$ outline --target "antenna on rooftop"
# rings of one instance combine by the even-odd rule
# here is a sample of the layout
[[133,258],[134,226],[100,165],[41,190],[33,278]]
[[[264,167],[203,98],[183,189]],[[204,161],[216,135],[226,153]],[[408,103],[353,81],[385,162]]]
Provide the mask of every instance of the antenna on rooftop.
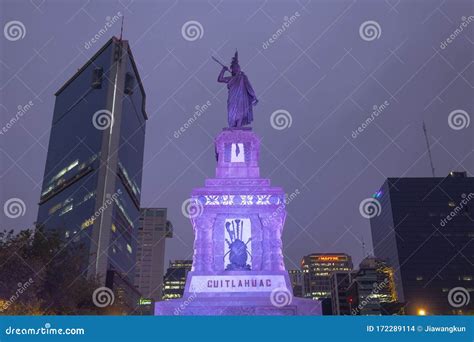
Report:
[[366,256],[365,248],[365,244],[363,236],[362,237],[361,244],[362,246],[363,258],[367,257]]
[[124,16],[122,16],[121,28],[120,35],[120,39],[118,40],[122,41],[123,30],[124,22]]
[[426,142],[427,148],[430,164],[431,169],[432,173],[432,176],[435,177],[435,169],[433,163],[431,152],[430,144],[429,139],[427,133],[426,126],[424,120],[422,125],[425,138]]

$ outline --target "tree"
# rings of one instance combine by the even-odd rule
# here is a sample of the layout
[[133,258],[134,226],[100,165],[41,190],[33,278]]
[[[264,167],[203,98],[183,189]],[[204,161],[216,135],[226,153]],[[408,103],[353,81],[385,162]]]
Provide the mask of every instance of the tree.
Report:
[[122,313],[123,309],[118,306],[114,307],[100,308],[94,305],[92,298],[93,291],[99,287],[99,282],[95,279],[87,277],[84,256],[87,255],[84,246],[70,240],[64,241],[54,234],[46,234],[40,227],[35,230],[24,230],[16,234],[12,231],[0,232],[0,314],[15,315],[84,315]]

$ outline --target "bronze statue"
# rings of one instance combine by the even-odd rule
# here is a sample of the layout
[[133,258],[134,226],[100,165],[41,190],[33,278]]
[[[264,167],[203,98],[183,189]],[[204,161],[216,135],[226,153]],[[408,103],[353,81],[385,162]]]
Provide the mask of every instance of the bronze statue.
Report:
[[[228,108],[228,125],[232,128],[239,128],[243,126],[248,125],[253,121],[253,108],[258,102],[254,91],[246,75],[241,70],[238,61],[238,52],[236,51],[231,63],[230,69],[213,57],[215,61],[222,65],[222,69],[218,77],[218,82],[223,83],[227,83],[228,93],[227,110]],[[223,76],[227,70],[231,72],[231,76]]]

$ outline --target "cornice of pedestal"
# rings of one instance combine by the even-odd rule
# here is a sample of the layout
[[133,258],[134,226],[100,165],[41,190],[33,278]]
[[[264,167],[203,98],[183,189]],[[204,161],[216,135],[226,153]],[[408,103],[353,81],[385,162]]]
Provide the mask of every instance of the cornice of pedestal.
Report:
[[260,189],[257,193],[240,191],[233,193],[229,191],[225,193],[217,192],[212,193],[208,191],[204,191],[201,193],[198,191],[193,192],[193,198],[197,199],[203,206],[228,206],[238,206],[242,207],[261,206],[278,206],[285,205],[285,195],[280,188],[273,188],[273,190],[263,191],[265,189]]

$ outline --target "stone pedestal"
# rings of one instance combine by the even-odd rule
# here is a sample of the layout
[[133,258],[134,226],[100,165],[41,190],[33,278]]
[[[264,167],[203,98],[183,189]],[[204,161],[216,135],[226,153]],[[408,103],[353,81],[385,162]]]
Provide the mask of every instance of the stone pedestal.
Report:
[[224,129],[215,140],[217,163],[216,178],[206,180],[204,187],[194,189],[191,196],[195,209],[191,221],[195,235],[193,269],[188,274],[183,298],[169,301],[156,303],[155,315],[321,315],[321,302],[293,297],[292,288],[283,260],[281,235],[286,216],[285,203],[285,194],[282,188],[270,186],[270,180],[261,178],[258,165],[260,141],[258,137],[250,128],[245,129]]

